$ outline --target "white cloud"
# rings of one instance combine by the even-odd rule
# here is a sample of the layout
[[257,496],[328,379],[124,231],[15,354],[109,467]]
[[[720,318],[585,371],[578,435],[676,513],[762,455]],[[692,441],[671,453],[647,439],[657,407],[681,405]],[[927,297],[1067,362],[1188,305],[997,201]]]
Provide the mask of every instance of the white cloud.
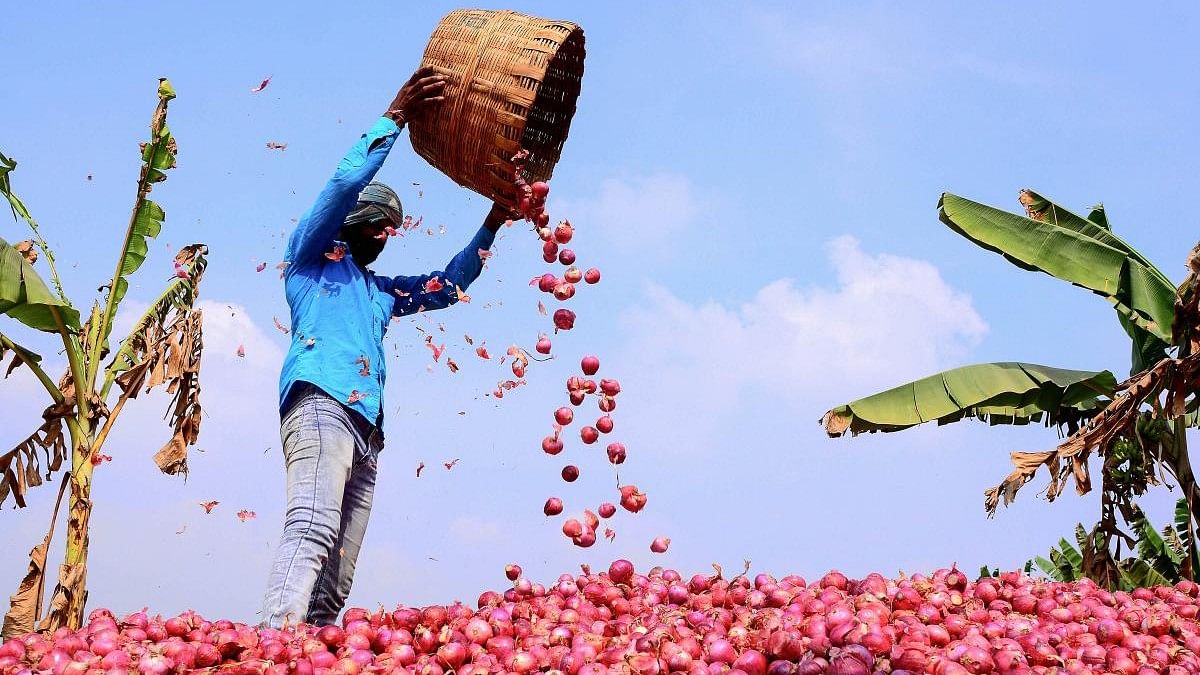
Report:
[[856,239],[845,235],[829,242],[825,248],[835,272],[834,284],[797,288],[791,280],[781,278],[759,289],[749,301],[734,307],[712,301],[692,305],[660,286],[649,286],[645,306],[627,312],[622,318],[628,341],[622,360],[631,365],[630,414],[651,436],[663,436],[652,430],[673,417],[684,401],[691,412],[686,424],[671,424],[672,435],[685,434],[687,443],[673,443],[690,448],[711,443],[710,435],[720,428],[729,429],[726,417],[753,400],[763,401],[789,418],[799,412],[801,424],[813,424],[825,407],[953,365],[987,332],[987,326],[975,311],[969,296],[950,287],[929,262],[883,254],[864,253]]
[[[201,300],[197,305],[204,313],[205,366],[214,359],[230,363],[243,362],[252,369],[278,372],[284,353],[272,338],[250,316],[243,306],[214,300]],[[238,357],[236,353],[239,346],[244,346],[245,357]]]
[[[229,364],[235,363],[258,370],[278,370],[283,358],[283,352],[271,336],[258,326],[242,305],[218,300],[200,300],[195,306],[203,312],[203,336],[204,344],[202,368],[218,362]],[[124,337],[137,319],[146,311],[149,303],[133,300],[126,300],[114,320],[113,336]],[[245,357],[237,357],[238,346],[244,346]]]
[[601,180],[597,195],[577,199],[567,198],[555,201],[550,210],[553,213],[569,213],[573,222],[593,228],[622,253],[650,252],[659,261],[671,249],[662,245],[677,240],[684,229],[705,207],[705,199],[697,194],[687,176],[670,172],[658,172],[649,175],[614,177]]

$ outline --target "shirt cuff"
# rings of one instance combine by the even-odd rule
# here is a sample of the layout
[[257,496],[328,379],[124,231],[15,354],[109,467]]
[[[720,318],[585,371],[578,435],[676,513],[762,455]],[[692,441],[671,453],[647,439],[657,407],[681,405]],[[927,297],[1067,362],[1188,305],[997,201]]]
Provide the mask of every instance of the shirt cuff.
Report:
[[368,143],[372,140],[398,134],[400,130],[394,121],[385,116],[379,119],[371,128],[367,133]]
[[497,233],[491,231],[485,226],[481,226],[474,239],[473,244],[476,248],[489,249],[494,242]]

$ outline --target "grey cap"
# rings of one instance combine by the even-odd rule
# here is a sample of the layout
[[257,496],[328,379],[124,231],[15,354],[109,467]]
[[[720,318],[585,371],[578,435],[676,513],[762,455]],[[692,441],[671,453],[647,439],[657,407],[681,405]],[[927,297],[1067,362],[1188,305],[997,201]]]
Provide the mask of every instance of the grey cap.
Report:
[[350,225],[366,222],[384,215],[398,225],[403,220],[403,212],[401,203],[396,193],[387,185],[378,181],[373,181],[359,194],[357,203],[354,209],[346,218],[345,224]]

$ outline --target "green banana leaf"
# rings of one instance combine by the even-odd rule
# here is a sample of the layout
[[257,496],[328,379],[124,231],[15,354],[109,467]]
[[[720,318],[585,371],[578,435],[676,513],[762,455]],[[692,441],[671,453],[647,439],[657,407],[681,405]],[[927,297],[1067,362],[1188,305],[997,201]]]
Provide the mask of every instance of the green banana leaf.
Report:
[[1176,502],[1175,517],[1175,530],[1176,534],[1184,546],[1184,557],[1190,557],[1194,565],[1200,560],[1200,552],[1197,548],[1197,542],[1195,541],[1191,515],[1186,498],[1181,498]]
[[[1038,568],[1048,577],[1056,581],[1068,581],[1066,574],[1050,561],[1040,556],[1036,556],[1034,561]],[[1052,549],[1052,552],[1056,553],[1056,549]]]
[[1113,233],[1102,204],[1093,207],[1087,218],[1082,217],[1047,198],[1031,190],[1023,190],[1021,201],[1029,211],[1038,214],[1039,218],[1082,234],[1122,251],[1159,277],[1166,283],[1170,283],[1162,272],[1138,251],[1120,237]]
[[6,314],[34,329],[49,332],[57,332],[59,328],[54,316],[55,309],[59,314],[66,329],[76,331],[80,328],[78,311],[51,292],[47,285],[19,251],[0,237],[0,314]]
[[1083,570],[1083,561],[1082,550],[1084,542],[1079,540],[1080,549],[1070,544],[1065,538],[1061,538],[1059,544],[1061,552],[1065,560],[1070,566],[1072,570]]
[[[1088,215],[1087,220],[1092,222],[1111,233],[1111,225],[1108,223],[1106,213],[1102,204],[1098,204],[1092,208]],[[1038,197],[1040,196],[1028,191],[1032,195]]]
[[18,162],[0,153],[0,194],[6,198],[15,219],[24,220],[32,230],[35,236],[34,242],[44,256],[46,265],[50,273],[50,279],[54,286],[59,298],[65,303],[70,304],[62,285],[56,267],[54,253],[42,237],[40,233],[40,227],[30,213],[25,205],[13,191],[9,174],[16,168]]
[[1163,586],[1170,586],[1173,582],[1157,570],[1145,560],[1138,558],[1134,558],[1123,561],[1121,567],[1121,575],[1127,589]]
[[27,216],[28,212],[23,203],[12,193],[9,175],[17,166],[17,162],[0,152],[0,194],[3,194],[9,202],[10,208],[13,212],[14,218],[22,216]]
[[1176,569],[1182,561],[1183,557],[1179,552],[1172,548],[1149,521],[1139,508],[1130,524],[1137,537],[1136,551],[1139,558],[1147,561],[1161,573],[1166,574],[1171,569]]
[[1093,214],[1102,224],[1077,216],[1033,193],[1028,193],[1042,209],[1043,221],[1016,215],[945,192],[939,201],[939,218],[949,227],[985,249],[996,252],[1023,269],[1043,272],[1089,290],[1106,298],[1117,312],[1135,343],[1134,373],[1162,356],[1170,342],[1175,287],[1161,272],[1125,242],[1111,233],[1102,212]]
[[139,179],[137,197],[120,254],[120,262],[110,286],[110,295],[105,308],[103,327],[98,344],[106,344],[117,307],[126,294],[128,287],[127,277],[135,272],[144,263],[148,250],[148,239],[157,238],[166,215],[160,205],[147,197],[153,185],[166,179],[165,171],[176,166],[176,143],[166,122],[168,102],[175,97],[175,93],[167,79],[161,79],[158,92],[159,102],[151,122],[151,140],[141,146],[141,158],[143,163]]
[[[1102,205],[1096,205],[1085,219],[1031,190],[1024,190],[1021,194],[1021,201],[1031,213],[1035,214],[1038,218],[1075,231],[1122,251],[1136,263],[1154,275],[1162,286],[1172,286],[1171,281],[1152,263],[1133,247],[1112,232]],[[1137,373],[1149,367],[1165,356],[1170,345],[1158,336],[1139,327],[1119,312],[1118,317],[1123,328],[1132,340],[1131,373]]]
[[1044,419],[1046,424],[1057,424],[1081,412],[1098,408],[1102,399],[1112,396],[1117,383],[1112,372],[1068,370],[1028,363],[1000,362],[970,365],[946,371],[869,396],[832,409],[821,418],[828,434],[836,438],[848,430],[854,435],[864,432],[893,432],[930,421],[946,424],[968,417],[975,417],[993,424],[1023,424]]
[[[1063,537],[1056,548],[1052,546],[1049,552],[1049,560],[1038,555],[1033,562],[1050,578],[1057,581],[1068,582],[1075,581],[1083,576],[1083,562],[1082,553]],[[1027,574],[1029,566],[1027,562]]]

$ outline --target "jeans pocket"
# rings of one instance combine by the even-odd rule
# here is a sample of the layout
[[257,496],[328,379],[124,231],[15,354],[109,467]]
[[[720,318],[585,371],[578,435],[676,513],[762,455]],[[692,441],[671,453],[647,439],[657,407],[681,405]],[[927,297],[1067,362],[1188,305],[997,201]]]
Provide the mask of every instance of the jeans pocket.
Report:
[[318,418],[321,413],[317,399],[311,396],[306,396],[295,403],[281,422],[280,434],[285,462],[290,463],[318,452],[321,446],[321,424]]
[[367,436],[365,440],[365,447],[356,448],[355,468],[366,466],[373,470],[377,468],[378,456],[382,449],[382,439],[380,435],[377,431],[371,431]]

